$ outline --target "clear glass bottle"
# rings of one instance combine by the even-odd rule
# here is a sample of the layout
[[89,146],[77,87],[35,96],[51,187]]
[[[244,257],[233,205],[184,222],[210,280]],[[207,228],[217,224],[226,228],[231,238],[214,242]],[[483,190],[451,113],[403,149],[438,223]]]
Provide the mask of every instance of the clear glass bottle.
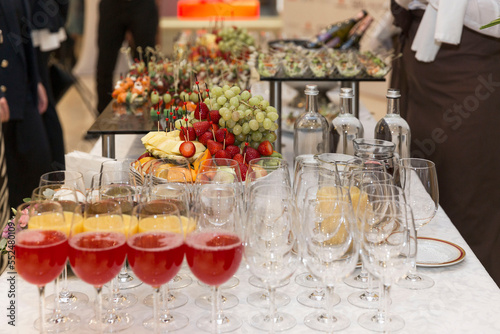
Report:
[[298,117],[294,125],[294,155],[295,157],[306,154],[319,154],[329,152],[330,133],[329,124],[326,118],[318,112],[318,95],[319,93],[317,85],[307,85],[305,90],[306,98],[305,113]]
[[357,138],[363,138],[364,131],[363,126],[359,120],[352,114],[352,101],[354,96],[352,88],[341,88],[340,97],[340,114],[332,120],[332,128],[331,128],[333,140],[332,146],[330,151],[334,153],[341,153],[350,155],[354,155],[355,152],[353,144],[353,140]]
[[410,158],[410,152],[411,134],[409,126],[405,119],[400,116],[400,90],[389,88],[387,94],[387,113],[376,125],[374,132],[374,138],[393,142],[395,145],[395,152],[399,158]]

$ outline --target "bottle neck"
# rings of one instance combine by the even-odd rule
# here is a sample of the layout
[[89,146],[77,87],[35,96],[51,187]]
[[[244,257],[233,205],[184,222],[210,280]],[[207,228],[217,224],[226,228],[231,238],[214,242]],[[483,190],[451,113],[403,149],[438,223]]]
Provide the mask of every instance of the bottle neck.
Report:
[[318,95],[310,95],[306,94],[306,98],[305,111],[308,112],[313,112],[317,113],[319,109],[318,108]]
[[341,98],[340,105],[340,114],[353,114],[352,107],[352,98]]
[[387,114],[392,114],[399,115],[400,113],[400,99],[398,98],[390,98],[388,99],[387,110]]

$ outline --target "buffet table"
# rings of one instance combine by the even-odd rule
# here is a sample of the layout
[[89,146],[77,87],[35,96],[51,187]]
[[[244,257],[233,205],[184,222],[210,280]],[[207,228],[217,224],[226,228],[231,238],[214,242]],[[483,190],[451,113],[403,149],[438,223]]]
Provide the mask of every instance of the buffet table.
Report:
[[[450,241],[462,247],[466,253],[465,260],[455,265],[431,268],[419,268],[420,271],[434,279],[435,284],[432,288],[424,290],[407,290],[397,286],[393,286],[391,311],[403,317],[406,323],[401,333],[500,333],[500,323],[497,319],[500,312],[500,291],[441,208],[432,222],[421,229],[419,235]],[[33,322],[38,315],[38,295],[36,287],[27,283],[17,276],[16,297],[16,328],[8,326],[6,317],[9,300],[7,297],[9,286],[7,279],[11,276],[7,271],[0,278],[0,290],[2,315],[0,323],[0,333],[37,333],[33,327]],[[259,333],[249,325],[248,320],[254,313],[266,311],[249,305],[246,301],[248,295],[259,290],[248,283],[250,273],[243,263],[236,275],[240,281],[237,287],[227,290],[239,297],[239,303],[235,308],[225,311],[237,314],[245,323],[236,333]],[[302,273],[306,269],[300,266],[289,284],[277,290],[291,296],[291,302],[278,310],[293,314],[298,324],[287,333],[309,333],[314,332],[303,324],[303,318],[315,309],[303,306],[296,301],[296,296],[307,289],[296,284],[294,280],[296,274]],[[207,311],[196,306],[194,301],[196,297],[208,291],[195,281],[180,291],[188,296],[189,300],[186,305],[175,310],[189,317],[189,325],[176,333],[200,333],[196,326],[197,319]],[[357,325],[357,318],[367,310],[355,307],[347,301],[347,296],[357,290],[340,282],[336,290],[342,300],[335,308],[337,312],[347,316],[352,324],[343,332],[348,333],[369,332]],[[141,326],[141,322],[152,314],[152,309],[142,304],[143,298],[152,292],[151,286],[143,285],[125,292],[135,292],[140,302],[125,311],[135,318],[135,325],[121,333],[149,333]],[[94,312],[89,305],[76,313],[80,316],[82,324],[74,333],[94,333],[85,324]],[[87,293],[92,301],[96,293],[92,287],[74,278],[70,278],[70,288]],[[52,293],[54,284],[49,284],[46,290],[48,294]],[[186,265],[181,272],[191,274]]]

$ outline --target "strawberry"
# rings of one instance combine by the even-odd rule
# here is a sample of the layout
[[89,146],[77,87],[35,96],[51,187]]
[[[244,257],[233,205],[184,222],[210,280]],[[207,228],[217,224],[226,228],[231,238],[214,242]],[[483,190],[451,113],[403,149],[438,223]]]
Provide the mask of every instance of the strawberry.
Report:
[[196,152],[196,148],[194,144],[190,141],[186,141],[181,144],[179,148],[180,153],[185,157],[188,158],[192,157]]
[[212,128],[214,133],[218,131],[216,130],[219,130],[219,125],[215,124],[212,124]]
[[216,154],[219,151],[223,149],[223,145],[222,144],[212,140],[208,140],[207,143],[207,147],[209,150],[212,156]]
[[[185,140],[191,141],[196,140],[196,132],[194,128],[192,127],[187,127],[189,128],[184,127],[183,130],[181,127],[180,138],[181,140],[185,141]],[[186,140],[185,135],[186,133],[188,134],[188,138]]]
[[210,129],[210,123],[207,121],[203,121],[201,122],[197,122],[193,123],[193,127],[195,131],[197,137],[199,138],[199,137]]
[[245,163],[244,162],[244,159],[242,154],[238,153],[233,156],[233,160],[235,160],[241,164]]
[[218,124],[221,117],[218,110],[211,110],[209,113],[208,120],[213,122],[214,124]]
[[248,172],[248,166],[242,163],[239,163],[239,165],[241,176],[241,180],[244,181],[246,180],[247,170]]
[[270,156],[273,152],[273,147],[272,145],[268,140],[261,142],[258,147],[258,151],[261,155],[266,156]]
[[[232,145],[228,145],[226,147],[226,151],[230,154],[231,158],[234,158],[235,155],[240,153],[240,148],[238,146]],[[227,142],[225,143],[227,144]]]
[[260,158],[260,156],[259,152],[255,149],[249,146],[247,146],[245,150],[245,162],[248,164],[251,160],[255,159]]
[[234,134],[230,133],[226,128],[221,128],[217,130],[215,134],[216,140],[217,142],[224,143],[224,138],[225,140],[226,147],[228,145],[233,145],[235,141],[235,137]]
[[220,150],[215,153],[215,158],[222,159],[231,159],[231,155],[225,150]]
[[203,120],[207,119],[209,113],[209,109],[207,105],[205,103],[201,102],[196,107],[194,115],[196,119],[201,120],[199,119]]
[[226,147],[229,145],[233,145],[235,142],[235,135],[232,133],[228,132],[225,139],[225,143]]
[[207,146],[207,143],[209,139],[212,139],[213,141],[213,135],[211,131],[208,131],[202,134],[202,135],[198,137],[198,141],[204,145],[205,146]]

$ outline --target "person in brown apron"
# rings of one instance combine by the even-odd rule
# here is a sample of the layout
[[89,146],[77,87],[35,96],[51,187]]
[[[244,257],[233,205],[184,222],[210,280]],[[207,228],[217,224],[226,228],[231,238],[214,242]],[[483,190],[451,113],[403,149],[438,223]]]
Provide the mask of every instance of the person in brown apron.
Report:
[[401,110],[409,124],[412,132],[411,156],[433,160],[436,164],[440,194],[440,204],[496,283],[500,285],[500,128],[500,39],[488,36],[464,27],[459,45],[442,44],[434,60],[430,62],[417,61],[411,47],[423,15],[423,10],[405,10],[392,1],[392,8],[396,25],[403,29],[400,40],[402,56],[394,66],[392,85],[402,90]]

